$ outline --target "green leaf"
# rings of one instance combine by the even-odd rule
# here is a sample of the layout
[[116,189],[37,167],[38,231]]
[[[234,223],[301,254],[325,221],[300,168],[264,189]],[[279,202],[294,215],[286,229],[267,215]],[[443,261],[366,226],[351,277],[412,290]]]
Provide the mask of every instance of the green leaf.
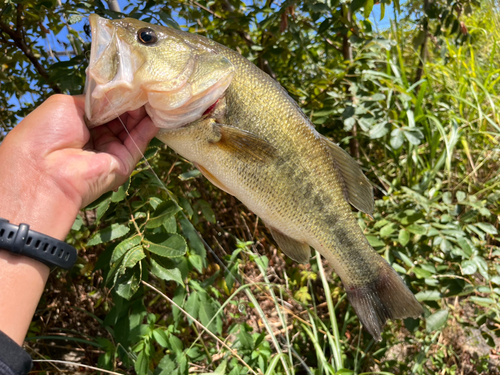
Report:
[[137,266],[136,268],[130,269],[118,278],[115,284],[116,286],[115,290],[118,295],[127,300],[128,300],[136,293],[139,288],[140,284],[140,271]]
[[238,333],[238,338],[240,342],[243,349],[247,349],[251,350],[254,346],[253,337],[247,332],[246,331],[242,325],[241,327],[239,335]]
[[117,245],[113,251],[111,258],[111,263],[114,263],[122,257],[127,251],[135,246],[139,245],[141,241],[141,236],[139,235],[135,235],[133,236],[128,238]]
[[215,333],[220,333],[216,324],[216,318],[210,324],[210,321],[215,315],[217,311],[214,307],[211,301],[208,299],[200,303],[199,314],[199,318],[201,323],[211,331]]
[[347,131],[351,131],[356,122],[356,119],[354,117],[350,117],[344,120],[344,130]]
[[177,337],[172,334],[169,335],[169,340],[170,346],[173,352],[177,355],[179,355],[183,353],[183,345],[181,340]]
[[497,304],[495,300],[491,298],[488,298],[482,297],[473,296],[469,299],[473,302],[481,306],[487,307],[494,306],[495,306],[496,308]]
[[442,296],[440,292],[435,290],[432,290],[428,291],[424,291],[418,292],[415,296],[417,300],[421,302],[424,301],[435,301],[439,300],[443,297]]
[[412,224],[407,227],[406,226],[406,230],[412,233],[420,235],[423,235],[427,233],[427,228],[417,224]]
[[412,270],[419,279],[424,279],[428,278],[432,276],[432,273],[419,267],[414,267]]
[[467,260],[461,263],[462,273],[464,275],[471,275],[477,272],[477,266],[475,262],[471,260]]
[[486,261],[483,257],[479,256],[475,256],[472,260],[477,265],[479,273],[487,280],[489,280],[490,277],[488,273],[488,265]]
[[183,233],[189,241],[190,249],[194,251],[198,255],[200,256],[202,261],[204,261],[206,257],[206,251],[203,243],[200,239],[197,232],[191,223],[183,218],[179,220]]
[[180,207],[173,201],[164,202],[157,206],[154,213],[146,225],[147,228],[156,228],[167,222],[171,218],[178,212],[180,211]]
[[419,145],[424,137],[423,133],[418,129],[414,128],[410,130],[409,131],[408,128],[404,130],[404,135],[411,144],[415,145]]
[[395,231],[396,227],[393,223],[389,223],[380,229],[380,235],[382,238],[386,238],[388,237]]
[[403,145],[404,141],[403,133],[401,129],[397,128],[391,132],[391,136],[390,143],[392,148],[397,150],[398,149]]
[[350,5],[350,8],[353,13],[355,12],[364,6],[366,2],[366,0],[353,0]]
[[148,375],[149,362],[149,358],[145,352],[144,350],[139,353],[139,354],[136,361],[134,366],[135,370],[138,375]]
[[440,310],[427,317],[426,320],[426,324],[427,330],[428,332],[432,332],[437,330],[441,328],[445,325],[448,318],[448,310]]
[[202,213],[206,220],[214,224],[216,223],[215,215],[209,203],[204,200],[198,200],[197,204],[201,209]]
[[121,265],[121,267],[127,268],[131,268],[133,267],[140,261],[146,257],[143,250],[142,245],[141,245],[134,247],[127,252]]
[[192,253],[190,253],[188,257],[188,259],[191,264],[200,274],[203,273],[203,263],[201,258],[199,255]]
[[77,216],[74,223],[73,224],[71,230],[78,231],[80,230],[83,224],[83,220],[81,216],[79,215],[77,215]]
[[175,268],[172,269],[166,268],[151,258],[151,262],[152,266],[151,271],[154,275],[166,281],[170,281],[171,280],[176,282],[181,285],[184,285],[181,274],[179,269]]
[[87,243],[87,246],[94,246],[99,244],[108,242],[118,238],[122,237],[130,231],[130,229],[128,226],[117,224],[112,224],[112,225],[101,230],[94,234],[91,238]]
[[187,313],[191,315],[195,320],[196,318],[197,320],[200,309],[200,301],[199,297],[198,292],[192,292],[189,296],[184,307]]
[[99,222],[100,222],[101,219],[107,211],[111,203],[111,199],[107,199],[105,200],[97,206],[96,211],[96,221]]
[[377,124],[370,129],[369,134],[370,138],[372,139],[376,139],[380,138],[384,136],[389,132],[390,128],[390,124],[384,121]]
[[456,197],[458,202],[462,202],[464,201],[466,197],[466,193],[465,193],[462,191],[457,191],[456,193]]
[[457,239],[457,242],[466,255],[466,256],[470,257],[473,253],[473,246],[472,242],[468,239],[462,237]]
[[489,234],[494,235],[498,234],[497,230],[493,225],[489,223],[482,222],[480,223],[479,223],[474,224],[480,228],[480,229]]
[[367,235],[366,237],[370,245],[375,248],[385,246],[385,242],[381,241],[378,237],[374,236]]
[[168,337],[164,329],[160,328],[156,328],[152,333],[154,338],[158,344],[164,348],[166,348],[169,346],[168,343]]
[[163,226],[166,232],[169,233],[177,233],[177,222],[175,218],[176,217],[170,217],[163,222]]
[[125,183],[119,187],[117,191],[112,193],[111,197],[111,201],[114,202],[119,202],[123,200],[127,196],[127,192],[130,185],[131,178],[129,177]]
[[398,239],[401,244],[401,245],[405,246],[407,245],[410,239],[410,237],[409,232],[405,229],[401,229],[399,232]]
[[171,235],[160,233],[162,234],[150,235],[148,236],[142,241],[145,249],[151,252],[160,256],[173,258],[182,256],[186,253],[187,245],[185,239],[181,236],[177,234],[169,234]]
[[182,181],[185,181],[196,178],[200,176],[201,176],[201,172],[197,169],[193,169],[193,170],[183,173],[179,175],[179,179]]
[[364,16],[367,20],[369,18],[374,4],[374,1],[372,0],[366,0],[366,1],[364,5]]

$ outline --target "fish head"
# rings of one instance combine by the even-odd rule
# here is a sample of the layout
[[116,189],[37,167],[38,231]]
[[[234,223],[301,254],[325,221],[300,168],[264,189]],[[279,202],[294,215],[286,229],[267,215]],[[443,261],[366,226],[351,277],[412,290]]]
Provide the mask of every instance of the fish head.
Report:
[[145,105],[146,110],[156,126],[163,128],[176,128],[199,119],[209,107],[219,99],[230,84],[235,72],[234,65],[225,57],[216,53],[212,42],[188,33],[157,25],[153,25],[131,18],[112,20],[102,18],[94,14],[89,17],[92,34],[92,41],[89,66],[86,71],[86,82],[84,91],[86,98],[85,106],[86,122],[90,128],[101,125],[128,111],[137,109]]

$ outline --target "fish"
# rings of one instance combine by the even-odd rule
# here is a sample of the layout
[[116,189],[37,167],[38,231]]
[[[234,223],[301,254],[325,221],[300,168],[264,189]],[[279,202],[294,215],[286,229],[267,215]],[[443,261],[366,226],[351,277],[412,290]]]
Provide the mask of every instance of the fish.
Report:
[[[214,185],[237,198],[259,217],[269,230],[280,249],[297,263],[309,263],[312,247],[326,259],[343,283],[349,300],[365,329],[379,342],[387,320],[421,316],[423,308],[394,269],[370,245],[354,216],[351,206],[369,215],[373,215],[374,205],[373,188],[356,161],[343,149],[316,131],[309,119],[279,83],[238,53],[205,37],[132,19],[108,20],[91,15],[92,42],[91,61],[88,70],[88,118],[90,126],[97,126],[108,118],[109,106],[116,105],[115,115],[144,105],[156,126],[160,127],[158,138],[177,153],[191,162]],[[192,93],[182,100],[177,99],[184,91]],[[127,106],[121,97],[127,97]]]

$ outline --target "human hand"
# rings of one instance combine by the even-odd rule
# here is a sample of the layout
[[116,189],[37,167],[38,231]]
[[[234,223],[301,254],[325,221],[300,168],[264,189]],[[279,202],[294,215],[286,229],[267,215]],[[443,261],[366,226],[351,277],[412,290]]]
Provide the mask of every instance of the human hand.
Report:
[[[54,95],[46,101],[16,126],[0,145],[0,216],[15,224],[26,223],[34,230],[49,236],[64,240],[72,225],[79,210],[106,192],[121,185],[131,173],[148,143],[158,131],[143,108],[120,116],[131,135],[130,137],[118,119],[89,131],[84,122],[84,96]],[[0,329],[20,345],[23,341],[48,277],[49,267],[33,259],[12,254],[0,249]],[[140,152],[132,140],[139,146]]]
[[105,125],[89,130],[84,122],[84,96],[54,95],[34,111],[9,133],[0,147],[0,216],[5,218],[16,224],[23,222],[28,224],[35,230],[63,240],[67,234],[79,210],[106,192],[116,188],[124,183],[133,170],[149,142],[156,134],[158,130],[153,124],[143,108],[124,114],[121,118],[131,135],[126,132],[119,120],[114,120]]

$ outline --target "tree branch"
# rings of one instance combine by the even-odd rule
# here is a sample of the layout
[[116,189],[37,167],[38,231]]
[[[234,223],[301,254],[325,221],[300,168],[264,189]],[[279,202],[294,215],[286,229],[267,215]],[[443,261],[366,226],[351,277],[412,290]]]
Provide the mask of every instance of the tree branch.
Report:
[[34,67],[40,75],[47,83],[55,93],[61,93],[60,89],[57,85],[50,82],[49,75],[45,69],[40,63],[33,53],[32,49],[27,45],[24,39],[22,31],[22,21],[20,5],[18,5],[17,10],[17,26],[16,30],[11,29],[8,25],[0,21],[0,31],[8,35],[12,39],[13,43],[9,43],[15,46],[20,49],[23,53],[30,61]]

